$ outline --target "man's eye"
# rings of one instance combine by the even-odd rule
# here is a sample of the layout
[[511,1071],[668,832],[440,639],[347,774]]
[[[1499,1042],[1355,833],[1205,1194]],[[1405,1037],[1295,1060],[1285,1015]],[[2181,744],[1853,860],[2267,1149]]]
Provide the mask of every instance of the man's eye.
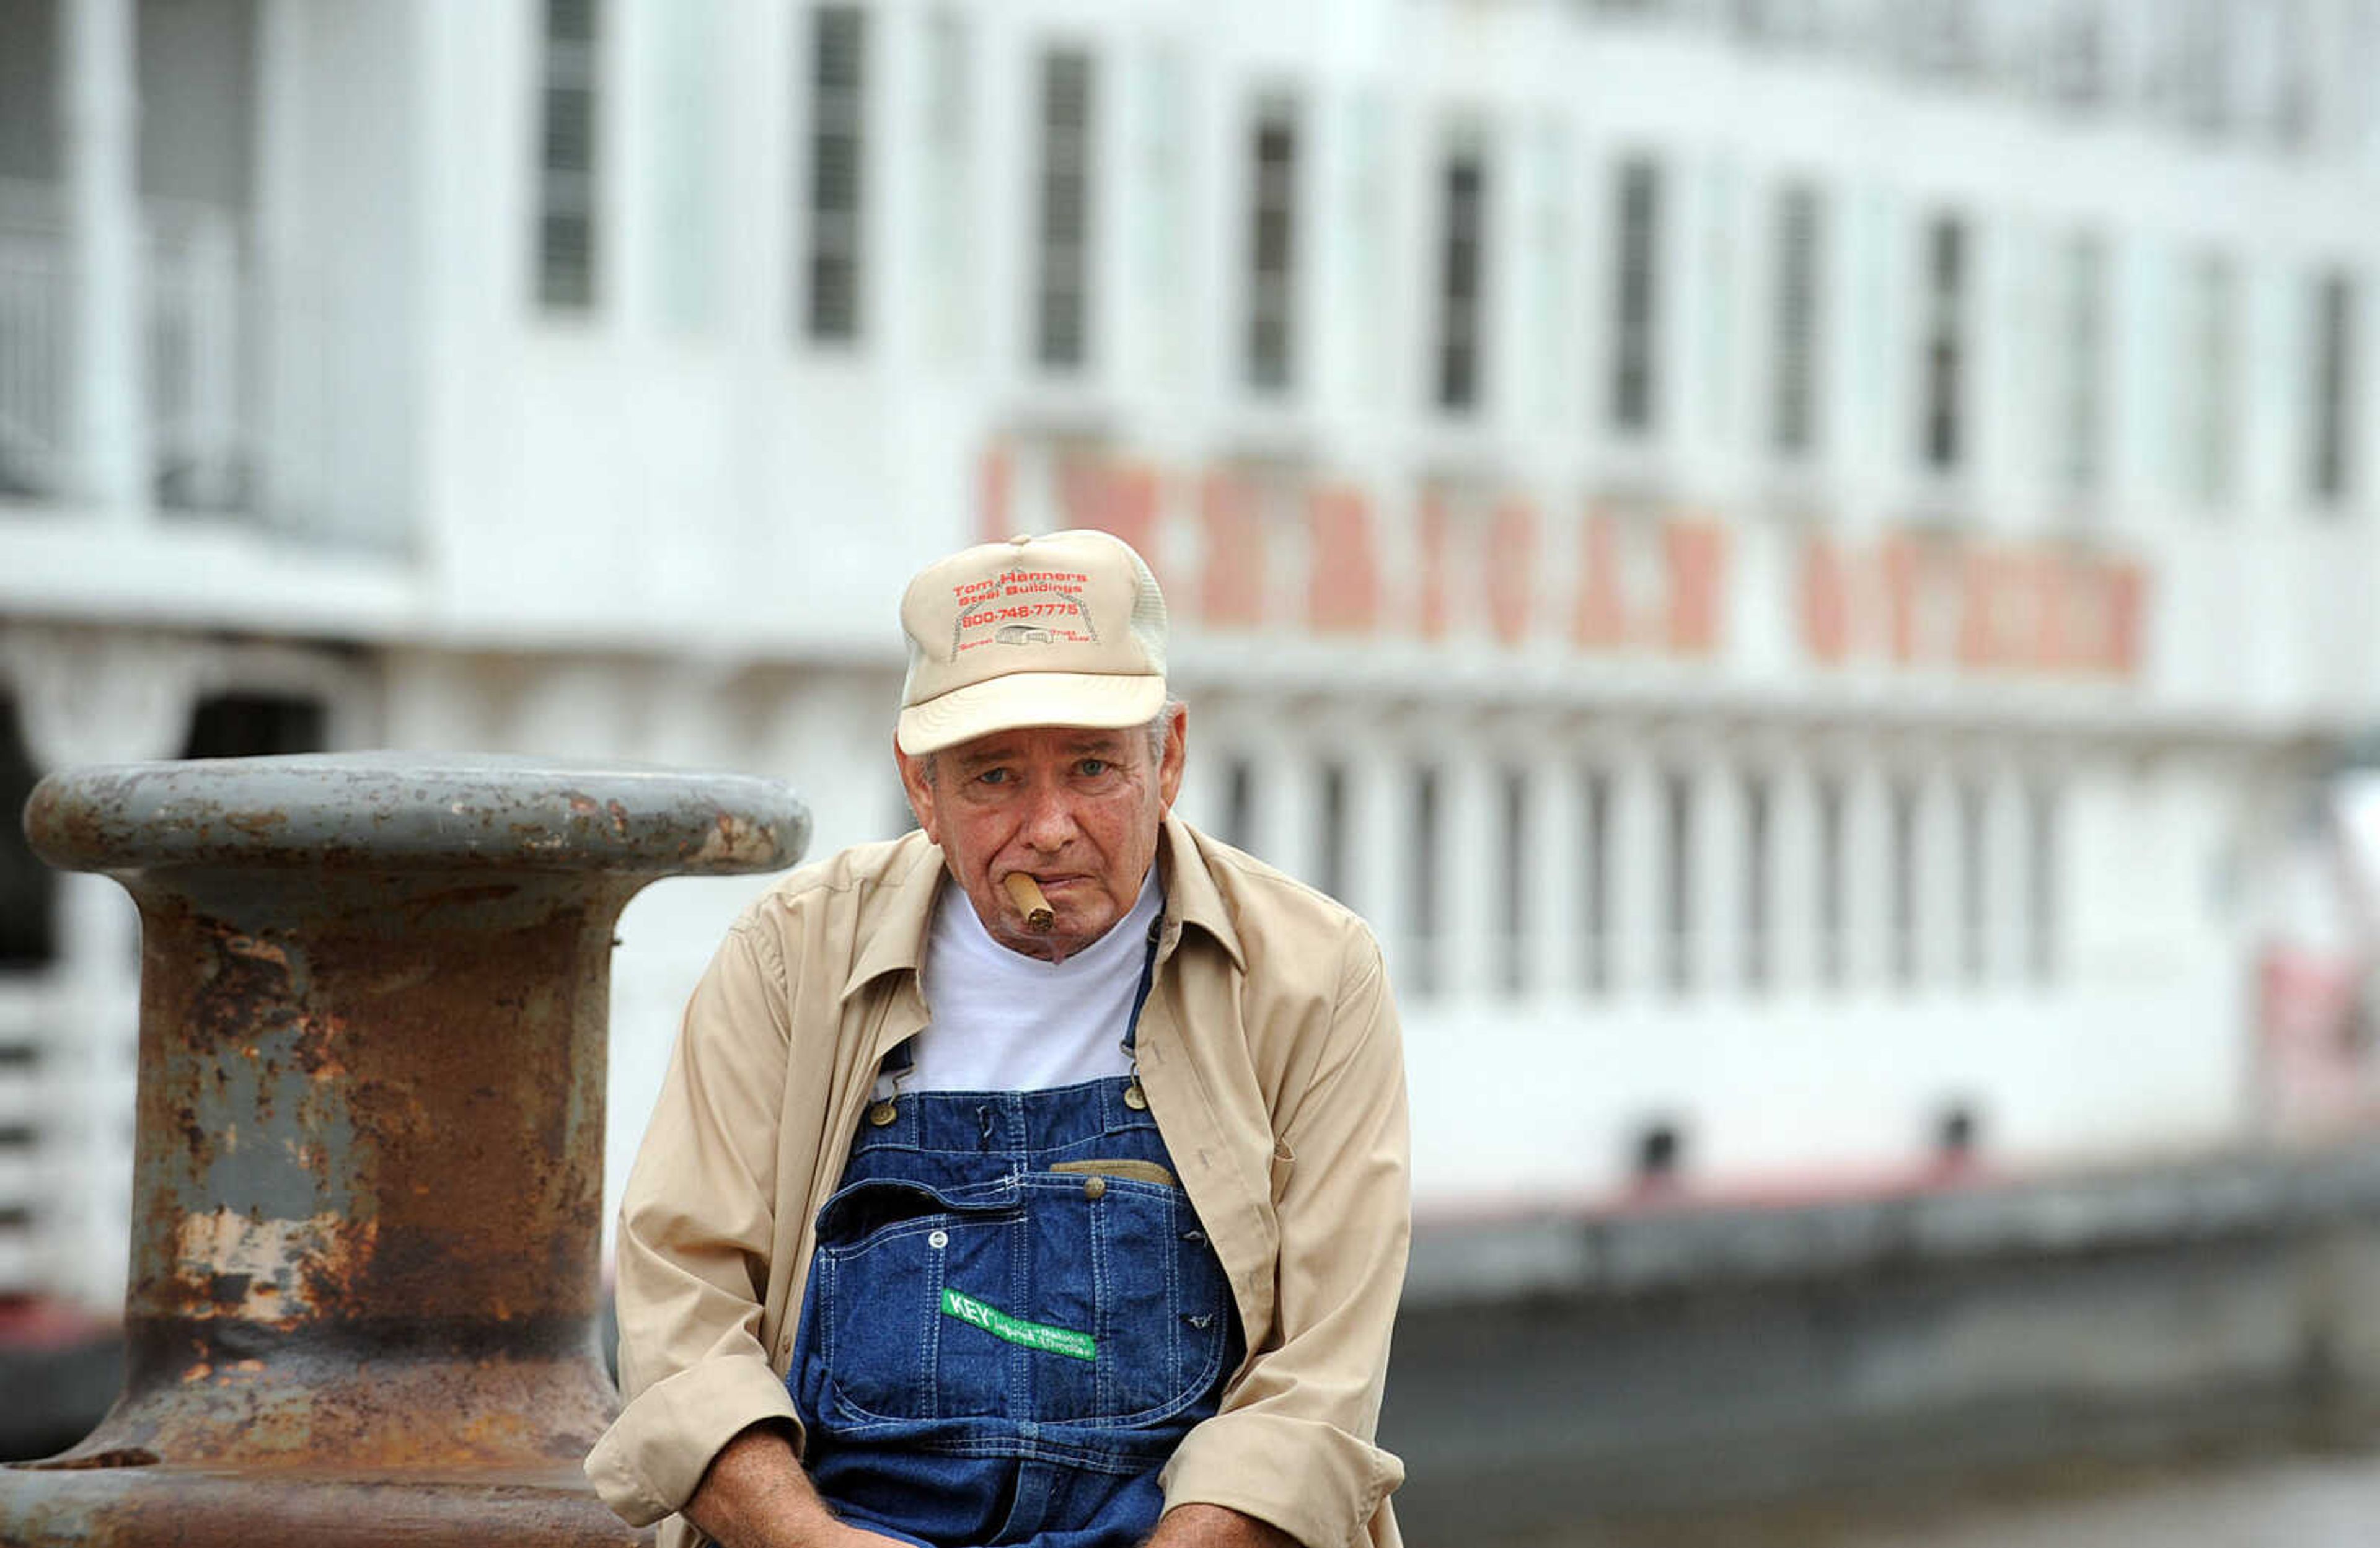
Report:
[[1078,762],[1077,770],[1080,775],[1088,778],[1095,778],[1106,772],[1112,766],[1106,760],[1094,757],[1087,757]]
[[983,771],[977,776],[977,782],[987,785],[1002,785],[1008,783],[1011,778],[1010,771],[1004,768],[990,768]]

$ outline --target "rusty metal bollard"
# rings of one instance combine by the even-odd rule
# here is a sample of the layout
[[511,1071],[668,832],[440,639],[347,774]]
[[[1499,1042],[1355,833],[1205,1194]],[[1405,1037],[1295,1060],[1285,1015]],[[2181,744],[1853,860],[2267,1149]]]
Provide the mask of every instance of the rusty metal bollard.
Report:
[[645,1542],[593,1499],[579,1460],[618,1407],[596,1345],[607,1024],[613,925],[631,894],[663,875],[757,872],[790,865],[808,841],[808,815],[787,786],[759,779],[492,757],[370,754],[135,765],[62,771],[39,784],[24,819],[34,847],[55,866],[109,873],[134,895],[143,922],[138,1128],[124,1392],[95,1433],[61,1457],[0,1471],[0,1543],[608,1543]]

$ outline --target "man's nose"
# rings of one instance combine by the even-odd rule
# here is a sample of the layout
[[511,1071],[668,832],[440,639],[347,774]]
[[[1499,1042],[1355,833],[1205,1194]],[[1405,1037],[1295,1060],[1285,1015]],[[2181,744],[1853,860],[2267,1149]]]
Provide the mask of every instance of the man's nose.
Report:
[[1073,812],[1071,799],[1063,790],[1045,788],[1032,793],[1022,834],[1026,843],[1038,851],[1051,853],[1064,847],[1075,834],[1077,826]]

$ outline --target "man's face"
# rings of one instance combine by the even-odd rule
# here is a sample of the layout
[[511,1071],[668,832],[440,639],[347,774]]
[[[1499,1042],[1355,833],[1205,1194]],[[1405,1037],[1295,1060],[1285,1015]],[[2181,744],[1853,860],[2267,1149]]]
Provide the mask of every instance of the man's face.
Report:
[[[924,760],[896,752],[902,777],[922,828],[943,851],[948,866],[991,937],[1012,949],[1057,962],[1099,937],[1131,910],[1155,853],[1162,817],[1177,796],[1184,763],[1187,714],[1177,707],[1168,723],[1161,755],[1152,758],[1146,729],[1096,730],[1041,727],[998,732],[940,752],[929,780]],[[1051,929],[1032,931],[1004,883],[1014,872],[1028,873],[1039,885],[1056,918]]]

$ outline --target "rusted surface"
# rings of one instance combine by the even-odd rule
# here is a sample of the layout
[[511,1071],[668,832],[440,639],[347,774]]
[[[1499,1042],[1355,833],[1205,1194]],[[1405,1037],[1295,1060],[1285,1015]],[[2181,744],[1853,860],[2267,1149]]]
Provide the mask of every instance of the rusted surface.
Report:
[[586,1544],[650,1542],[652,1534],[623,1527],[573,1479],[488,1476],[444,1479],[422,1475],[314,1474],[296,1469],[267,1475],[252,1470],[135,1468],[99,1471],[20,1472],[8,1476],[5,1514],[0,1514],[0,1543],[173,1544],[177,1548],[269,1548],[284,1544],[470,1544],[478,1548],[574,1548]]
[[610,945],[618,910],[643,882],[664,874],[751,872],[791,863],[808,833],[792,792],[771,781],[450,758],[422,765],[370,755],[143,766],[68,772],[42,781],[27,811],[27,832],[52,863],[110,873],[133,892],[144,920],[140,1056],[126,1390],[96,1433],[61,1457],[0,1475],[0,1542],[638,1542],[590,1497],[577,1465],[617,1407],[595,1345]]

